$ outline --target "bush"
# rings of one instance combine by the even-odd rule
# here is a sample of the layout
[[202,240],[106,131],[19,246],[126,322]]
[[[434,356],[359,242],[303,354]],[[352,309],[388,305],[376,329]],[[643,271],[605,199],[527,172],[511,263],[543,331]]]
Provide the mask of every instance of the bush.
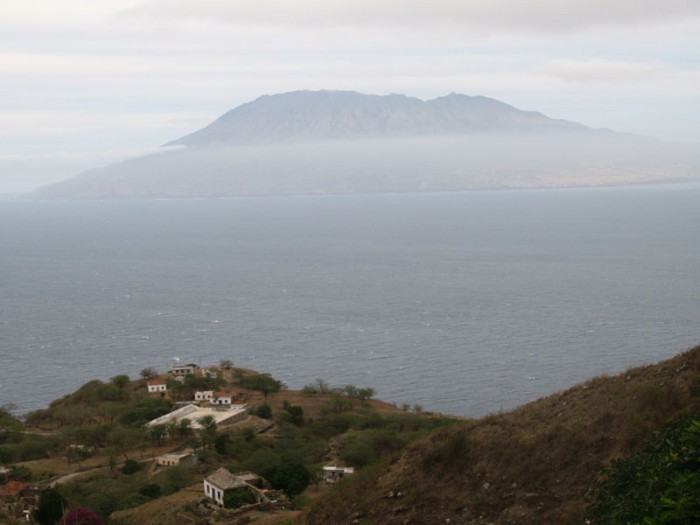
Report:
[[127,475],[133,474],[137,472],[142,468],[140,464],[135,460],[129,459],[125,461],[125,462],[121,469],[121,472]]
[[77,508],[69,513],[60,523],[60,525],[103,525],[103,520],[96,514],[92,510],[83,508]]
[[254,494],[249,490],[238,490],[236,491],[231,491],[225,494],[224,499],[224,507],[231,509],[240,507],[244,505],[256,504],[256,499]]
[[700,522],[700,424],[700,416],[694,418],[685,418],[667,426],[640,452],[626,459],[615,462],[605,473],[605,477],[593,486],[592,492],[595,503],[589,508],[588,517],[592,524],[638,523],[648,525],[682,525]]
[[283,404],[284,410],[289,414],[291,423],[298,426],[302,425],[304,421],[303,412],[303,407],[296,405],[291,405],[286,399]]
[[161,495],[161,487],[157,484],[148,484],[139,489],[139,494],[148,498],[153,499],[158,499]]
[[160,398],[153,397],[145,399],[138,403],[132,405],[120,416],[119,420],[122,424],[136,427],[144,424],[171,411],[172,405],[170,402]]
[[263,404],[256,409],[255,414],[257,416],[264,419],[270,419],[272,416],[272,410],[270,406],[266,404]]

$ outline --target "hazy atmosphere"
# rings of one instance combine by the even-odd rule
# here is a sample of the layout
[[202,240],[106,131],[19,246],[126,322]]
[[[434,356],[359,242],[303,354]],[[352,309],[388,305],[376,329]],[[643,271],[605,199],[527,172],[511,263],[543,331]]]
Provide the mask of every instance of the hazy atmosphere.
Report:
[[0,194],[29,192],[38,186],[67,178],[86,169],[146,153],[205,125],[232,108],[263,95],[302,89],[342,89],[374,94],[400,93],[429,100],[452,92],[493,97],[520,108],[601,128],[693,143],[700,135],[700,3],[687,0],[609,3],[597,0],[520,2],[515,0],[469,1],[297,1],[266,0],[253,3],[212,0],[149,1],[5,0],[0,6],[0,56],[2,105],[0,109]]

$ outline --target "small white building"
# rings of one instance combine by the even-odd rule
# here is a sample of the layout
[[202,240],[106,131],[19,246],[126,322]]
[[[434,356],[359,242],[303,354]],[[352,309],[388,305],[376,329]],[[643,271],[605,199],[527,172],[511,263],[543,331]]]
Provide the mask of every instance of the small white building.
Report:
[[201,369],[202,377],[215,378],[219,377],[223,374],[222,373],[219,367],[209,367]]
[[324,480],[328,483],[333,483],[353,474],[355,469],[351,467],[340,467],[333,465],[328,465],[323,467],[323,476]]
[[246,477],[240,477],[231,473],[226,468],[220,468],[208,477],[204,479],[204,495],[223,507],[225,495],[230,492],[243,491],[249,492],[253,494],[257,503],[269,501],[262,491],[256,487],[245,481]]
[[170,372],[172,374],[175,376],[182,376],[193,375],[198,368],[197,364],[188,364],[184,365],[173,366]]
[[221,391],[215,393],[210,400],[210,403],[214,405],[224,405],[229,406],[234,404],[234,401],[238,399],[238,392],[234,391],[227,392]]
[[148,379],[147,383],[148,393],[162,393],[167,391],[167,386],[165,381],[159,378]]
[[156,457],[156,464],[159,466],[174,466],[195,465],[198,460],[197,456],[191,452],[174,452],[160,455]]
[[197,401],[211,401],[214,396],[214,391],[196,391],[194,395],[194,400]]

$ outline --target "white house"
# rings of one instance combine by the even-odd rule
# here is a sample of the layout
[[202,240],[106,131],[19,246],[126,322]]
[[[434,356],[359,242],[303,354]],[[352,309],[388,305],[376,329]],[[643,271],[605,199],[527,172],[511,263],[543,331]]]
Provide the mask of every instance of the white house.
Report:
[[147,387],[149,393],[162,393],[167,391],[167,387],[165,381],[159,378],[154,378],[147,381]]
[[196,391],[194,395],[194,400],[197,401],[211,401],[214,396],[214,391]]
[[191,452],[175,452],[171,453],[167,453],[156,457],[156,464],[159,466],[170,466],[193,465],[197,464],[197,456]]
[[237,391],[223,392],[225,391],[216,392],[210,400],[210,403],[214,405],[225,405],[229,406],[234,404],[234,402],[238,397]]
[[354,473],[354,468],[350,467],[340,467],[333,465],[328,465],[323,467],[323,477],[326,482],[331,483],[338,481]]
[[175,376],[185,376],[194,374],[198,367],[196,364],[187,364],[183,365],[173,366],[170,372],[172,374]]
[[244,480],[244,478],[236,476],[224,468],[220,468],[208,477],[204,479],[204,495],[223,507],[225,495],[230,492],[241,491],[247,491],[254,495],[256,502],[268,501],[263,492]]

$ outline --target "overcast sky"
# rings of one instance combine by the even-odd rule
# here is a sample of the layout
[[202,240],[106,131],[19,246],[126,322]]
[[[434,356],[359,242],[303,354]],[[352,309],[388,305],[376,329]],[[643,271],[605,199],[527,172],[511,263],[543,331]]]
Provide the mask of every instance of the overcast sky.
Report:
[[259,96],[300,89],[342,89],[374,94],[400,93],[428,100],[452,92],[493,97],[518,107],[586,124],[672,140],[700,142],[700,0],[100,0],[1,0],[0,15],[0,193],[22,192],[72,175],[84,169],[143,153],[206,125],[226,111]]

